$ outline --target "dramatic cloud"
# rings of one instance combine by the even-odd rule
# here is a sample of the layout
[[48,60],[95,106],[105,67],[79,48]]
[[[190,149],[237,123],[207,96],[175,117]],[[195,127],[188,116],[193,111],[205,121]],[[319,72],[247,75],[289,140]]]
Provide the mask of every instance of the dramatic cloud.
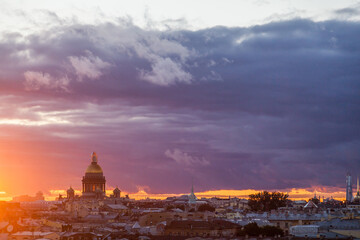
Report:
[[50,89],[54,89],[58,90],[59,89],[64,91],[68,91],[68,89],[69,79],[66,77],[62,77],[58,79],[54,78],[50,74],[41,72],[28,71],[24,73],[25,81],[25,88],[30,91],[33,90],[40,90],[41,88]]
[[192,77],[189,73],[184,71],[182,68],[180,64],[173,61],[169,58],[165,58],[165,59],[160,58],[156,60],[155,61],[152,66],[152,70],[150,72],[142,71],[141,72],[141,78],[152,83],[165,86],[168,85],[178,82],[190,83]]
[[[0,43],[0,101],[0,157],[9,160],[1,167],[9,185],[0,188],[10,194],[13,189],[33,189],[35,185],[43,189],[61,189],[70,185],[78,187],[89,160],[89,153],[96,150],[110,186],[118,186],[127,192],[136,192],[139,186],[150,186],[146,191],[152,193],[183,193],[189,190],[192,177],[198,191],[221,189],[314,189],[318,185],[330,190],[342,188],[346,172],[351,171],[355,175],[360,167],[359,159],[360,139],[360,43],[360,23],[355,21],[331,21],[317,22],[301,19],[268,23],[246,28],[216,27],[194,31],[178,30],[144,30],[127,21],[94,25],[68,24],[25,36],[16,32],[3,34]],[[18,180],[28,176],[29,181]]]
[[188,153],[182,152],[182,151],[178,149],[174,149],[173,151],[169,150],[168,149],[165,153],[165,156],[170,158],[177,162],[178,164],[187,166],[200,165],[205,166],[211,164],[206,159],[193,156],[189,155]]
[[97,79],[103,75],[102,70],[107,68],[111,66],[112,65],[108,63],[103,61],[98,57],[94,56],[91,52],[87,52],[87,56],[79,56],[81,57],[71,56],[70,55],[69,60],[74,68],[79,80],[82,81],[84,77],[85,78],[93,79]]

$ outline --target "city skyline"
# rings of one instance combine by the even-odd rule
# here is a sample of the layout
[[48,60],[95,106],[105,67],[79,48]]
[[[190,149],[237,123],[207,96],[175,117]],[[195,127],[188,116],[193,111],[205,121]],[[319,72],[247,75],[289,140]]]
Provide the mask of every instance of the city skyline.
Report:
[[[290,200],[305,200],[318,197],[320,199],[330,199],[345,200],[344,196],[345,192],[341,189],[334,188],[329,191],[323,188],[311,190],[305,189],[290,189],[284,189]],[[248,198],[250,194],[254,194],[260,191],[279,191],[276,189],[268,189],[264,190],[258,189],[228,190],[222,189],[224,190],[210,190],[202,192],[195,192],[199,198],[210,198],[214,197],[225,198],[229,197]],[[137,192],[130,193],[122,191],[122,197],[127,195],[136,200],[148,199],[156,199],[163,200],[170,197],[178,197],[188,193],[154,193],[152,194],[147,192],[148,185],[144,187],[138,186]],[[57,199],[60,197],[66,197],[68,189],[61,189],[57,190],[51,189],[50,191],[46,192],[44,196],[45,200],[52,201]],[[30,196],[26,194],[24,195],[16,196],[0,197],[0,200],[4,201],[26,201]],[[105,193],[106,197],[112,194],[115,187],[104,185]],[[74,194],[78,196],[83,195],[84,189],[83,185],[83,190],[75,188]],[[94,151],[90,157],[90,162],[94,162],[93,154],[97,155]],[[348,187],[348,181],[351,187],[354,184],[351,179],[346,181]],[[73,186],[79,185],[75,183],[70,185],[70,189],[73,189]],[[41,190],[35,194],[44,194]],[[98,158],[96,155],[96,162],[98,162]],[[19,199],[26,197],[24,200],[19,200]],[[192,192],[193,190],[193,180],[192,182]],[[5,192],[1,192],[0,194],[6,194]],[[349,172],[346,177],[348,179]],[[86,173],[89,169],[89,166],[86,171]],[[115,188],[118,188],[117,184]],[[347,195],[345,199],[348,199]],[[102,172],[101,166],[100,168]]]
[[310,198],[316,190],[322,196],[345,199],[346,191],[345,173],[350,172],[354,179],[360,172],[360,84],[359,80],[360,72],[360,1],[354,1],[259,1],[196,1],[171,2],[156,0],[151,4],[144,1],[129,3],[85,1],[49,3],[45,1],[16,1],[0,0],[0,56],[0,199],[6,200],[24,194],[34,195],[39,189],[51,200],[71,185],[76,191],[81,189],[81,177],[87,167],[90,153],[96,150],[107,178],[107,191],[117,186],[124,192],[139,198],[179,195],[190,192],[192,178],[197,196],[245,196],[261,190],[289,192],[291,198]]

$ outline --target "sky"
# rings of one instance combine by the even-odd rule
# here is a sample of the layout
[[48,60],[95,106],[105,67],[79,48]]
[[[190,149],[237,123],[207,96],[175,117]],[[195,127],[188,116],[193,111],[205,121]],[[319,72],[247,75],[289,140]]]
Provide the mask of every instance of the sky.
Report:
[[171,1],[102,1],[100,6],[98,1],[40,1],[0,0],[0,160],[0,198],[7,199],[17,195],[32,194],[41,189],[47,196],[54,196],[70,186],[80,191],[82,177],[90,161],[90,153],[96,151],[107,180],[108,191],[117,186],[125,193],[159,197],[190,192],[192,181],[196,191],[204,195],[244,195],[261,190],[277,190],[291,193],[294,198],[310,196],[316,191],[323,195],[341,198],[344,193],[345,175],[349,171],[355,179],[360,173],[360,1],[311,0]]

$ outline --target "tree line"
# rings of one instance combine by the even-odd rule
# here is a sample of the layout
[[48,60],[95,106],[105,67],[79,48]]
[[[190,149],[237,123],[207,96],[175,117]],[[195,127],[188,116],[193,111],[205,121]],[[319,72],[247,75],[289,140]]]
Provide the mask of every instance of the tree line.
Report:
[[280,207],[285,207],[287,203],[288,199],[288,194],[286,194],[279,192],[270,192],[264,191],[258,193],[249,195],[248,204],[251,210],[254,211],[269,211],[278,209]]

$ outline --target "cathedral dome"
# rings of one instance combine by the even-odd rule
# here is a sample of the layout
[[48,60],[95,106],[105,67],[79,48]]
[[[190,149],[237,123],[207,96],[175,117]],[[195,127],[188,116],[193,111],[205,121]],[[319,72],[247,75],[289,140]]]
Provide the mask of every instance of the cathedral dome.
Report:
[[87,167],[86,172],[87,173],[103,173],[103,171],[101,167],[97,163],[93,164],[95,163],[92,163]]
[[92,160],[91,164],[87,167],[86,172],[87,173],[92,173],[90,174],[94,173],[103,174],[103,171],[99,164],[97,163],[98,161],[97,155],[94,151],[91,156],[91,160]]

